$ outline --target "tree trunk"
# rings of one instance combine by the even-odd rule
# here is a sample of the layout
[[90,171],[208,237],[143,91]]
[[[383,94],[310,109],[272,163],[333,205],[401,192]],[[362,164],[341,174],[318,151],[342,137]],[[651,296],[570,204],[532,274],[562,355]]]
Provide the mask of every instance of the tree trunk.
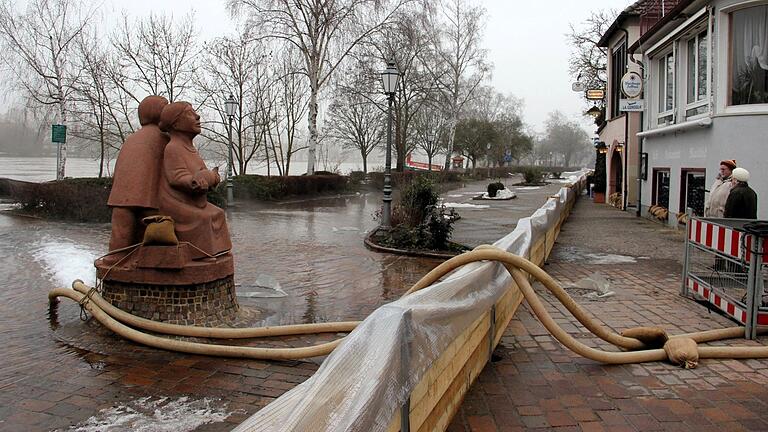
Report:
[[315,156],[317,144],[318,132],[317,128],[318,106],[317,98],[319,90],[316,78],[312,77],[310,80],[311,94],[308,109],[308,128],[309,132],[308,151],[307,174],[312,175],[315,170]]
[[457,124],[457,116],[455,110],[449,122],[448,141],[446,151],[446,155],[444,167],[445,170],[449,170],[454,147],[455,135],[456,128]]
[[100,179],[103,175],[104,168],[105,148],[105,142],[103,129],[103,125],[101,126],[100,137],[100,161],[99,172],[98,176]]
[[[67,144],[65,138],[65,142],[58,144],[59,148],[59,157],[56,176],[57,180],[62,180],[65,176],[65,172],[67,152]],[[67,123],[67,115],[64,100],[62,95],[59,103],[59,115],[60,123],[66,127]],[[60,88],[60,93],[58,94],[63,95],[63,89]]]
[[432,170],[432,162],[433,156],[431,153],[427,153],[428,161],[428,171],[431,172]]
[[406,157],[405,152],[406,150],[405,135],[401,129],[401,121],[402,117],[400,111],[401,110],[397,110],[394,117],[395,125],[394,124],[395,138],[396,158],[395,171],[399,172],[403,172],[405,168],[405,161]]
[[362,160],[363,164],[363,171],[367,176],[367,155],[365,151],[361,151]]

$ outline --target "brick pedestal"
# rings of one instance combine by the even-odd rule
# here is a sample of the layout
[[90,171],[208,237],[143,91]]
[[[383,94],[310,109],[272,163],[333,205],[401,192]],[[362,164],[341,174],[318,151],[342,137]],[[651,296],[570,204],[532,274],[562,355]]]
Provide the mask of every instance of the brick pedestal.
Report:
[[110,280],[104,280],[102,296],[113,305],[127,312],[144,318],[173,324],[207,326],[214,326],[231,322],[235,319],[239,308],[236,297],[234,279],[231,275],[220,279],[204,283],[185,285],[169,285],[143,284]]

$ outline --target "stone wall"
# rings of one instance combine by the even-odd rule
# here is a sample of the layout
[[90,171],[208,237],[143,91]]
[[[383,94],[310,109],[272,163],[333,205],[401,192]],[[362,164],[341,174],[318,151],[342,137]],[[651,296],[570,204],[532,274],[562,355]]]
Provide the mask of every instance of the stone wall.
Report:
[[102,288],[102,296],[113,305],[129,313],[145,318],[166,323],[186,325],[213,326],[230,323],[235,319],[239,308],[237,301],[233,275],[211,282],[192,285],[160,285],[136,284],[113,281],[104,281]]

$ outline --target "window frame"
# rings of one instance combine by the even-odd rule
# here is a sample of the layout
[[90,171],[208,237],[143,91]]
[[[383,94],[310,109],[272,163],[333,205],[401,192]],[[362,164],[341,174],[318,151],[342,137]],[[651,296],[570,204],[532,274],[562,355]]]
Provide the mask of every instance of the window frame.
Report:
[[[685,94],[684,96],[685,104],[683,108],[683,117],[687,120],[701,118],[710,115],[709,109],[699,113],[689,114],[690,110],[697,109],[709,105],[712,97],[712,68],[710,64],[711,37],[711,33],[708,28],[708,22],[704,21],[697,24],[687,33],[687,37],[681,38],[681,44],[685,45],[686,58],[685,71]],[[705,81],[706,93],[702,99],[698,99],[699,81],[700,70],[699,69],[699,41],[702,34],[706,35],[705,70],[707,74]],[[695,44],[694,57],[693,62],[696,69],[693,77],[694,91],[694,102],[688,102],[688,92],[690,83],[688,73],[691,62],[688,49],[688,45],[693,40]]]
[[[617,118],[626,113],[620,112],[620,100],[622,97],[621,80],[628,69],[628,58],[627,51],[628,47],[626,38],[622,38],[613,48],[611,51],[611,92],[610,119]],[[615,60],[618,56],[622,58],[621,65],[623,66],[621,72],[617,69]]]
[[[675,48],[675,42],[670,46],[654,56],[652,61],[657,72],[655,82],[655,88],[658,93],[655,103],[656,109],[655,123],[652,128],[657,128],[675,124],[676,120],[676,107],[677,97],[676,93],[678,89],[677,82],[677,67]],[[672,87],[671,91],[672,99],[672,105],[671,109],[666,109],[666,102],[669,95],[667,92],[668,87],[667,76],[667,68],[669,55],[672,57]],[[663,97],[664,105],[662,108],[662,95],[661,88],[662,78],[664,81],[664,90]],[[661,120],[670,117],[668,121],[661,123]],[[662,59],[664,64],[662,69]]]
[[738,11],[755,7],[768,6],[768,0],[749,0],[718,8],[718,24],[716,29],[717,39],[725,43],[717,43],[717,58],[726,59],[726,62],[718,61],[718,71],[717,90],[718,95],[717,110],[724,115],[768,114],[768,103],[736,105],[732,105],[732,73],[733,23],[732,14]]

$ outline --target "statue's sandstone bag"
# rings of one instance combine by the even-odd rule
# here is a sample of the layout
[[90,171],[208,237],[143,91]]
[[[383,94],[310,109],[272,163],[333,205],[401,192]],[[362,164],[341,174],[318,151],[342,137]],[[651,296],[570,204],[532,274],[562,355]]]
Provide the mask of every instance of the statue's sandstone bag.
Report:
[[152,245],[159,245],[166,246],[179,244],[177,236],[176,238],[174,221],[171,217],[160,215],[146,217],[142,220],[146,227],[143,240],[143,245],[147,246]]

